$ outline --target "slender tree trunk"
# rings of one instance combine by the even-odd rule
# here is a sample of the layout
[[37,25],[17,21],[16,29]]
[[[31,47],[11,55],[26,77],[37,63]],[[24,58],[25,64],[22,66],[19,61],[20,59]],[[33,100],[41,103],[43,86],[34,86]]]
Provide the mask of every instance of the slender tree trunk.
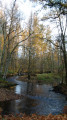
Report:
[[1,58],[0,72],[0,76],[2,73],[4,64],[4,60],[5,48],[6,48],[4,44],[2,55]]
[[29,49],[29,59],[28,70],[28,80],[30,80],[31,74],[31,53]]
[[5,80],[7,75],[9,63],[7,59],[5,68],[4,72],[3,77]]
[[4,71],[3,77],[5,80],[7,75],[9,64],[11,59],[10,46],[10,40],[8,36],[8,43],[7,50],[7,54],[6,58]]
[[63,47],[63,54],[65,67],[65,75],[66,73],[65,77],[65,81],[67,85],[67,59],[65,46],[65,37],[66,36],[62,35],[62,39]]
[[54,53],[52,49],[52,63],[51,67],[52,65],[51,72],[54,72]]
[[6,59],[4,71],[3,77],[5,80],[8,72],[8,69],[11,57],[11,55],[9,55],[9,57],[8,55]]
[[42,75],[43,71],[43,56],[41,56],[41,60],[40,67],[40,72]]
[[2,29],[3,33],[4,42],[2,54],[1,59],[0,71],[0,75],[2,75],[2,73],[4,65],[4,57],[6,50],[6,34],[7,36],[6,27],[6,23],[7,22],[3,23]]
[[59,72],[60,60],[59,49],[58,52],[58,74]]

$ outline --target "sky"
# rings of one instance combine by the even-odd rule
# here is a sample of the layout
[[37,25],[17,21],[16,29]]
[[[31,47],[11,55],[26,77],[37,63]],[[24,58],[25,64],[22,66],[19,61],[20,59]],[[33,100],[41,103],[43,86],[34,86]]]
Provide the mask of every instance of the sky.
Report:
[[[22,24],[23,28],[26,24],[27,23],[28,23],[29,18],[32,12],[33,13],[37,13],[35,12],[39,10],[39,12],[38,16],[40,20],[44,14],[44,12],[47,16],[48,10],[42,10],[41,7],[42,7],[41,4],[34,2],[30,2],[30,0],[17,0],[17,5],[19,6],[19,10],[22,15],[22,18],[25,20],[22,20]],[[43,22],[45,21],[41,22],[45,27],[45,25],[49,25],[51,29],[52,32],[51,33],[52,36],[56,36],[54,35],[58,34],[58,31],[56,27],[55,28],[56,24],[52,23],[51,23],[47,20],[48,21]],[[10,6],[13,0],[1,0],[0,1],[2,1],[4,7],[5,6],[10,8]],[[40,9],[41,9],[41,10],[40,11]]]
[[[35,2],[30,2],[30,0],[17,0],[17,2],[16,2],[19,7],[19,10],[22,11],[23,11],[25,17],[28,18],[30,15],[30,13],[36,10],[40,9],[41,5],[37,5],[37,3]],[[15,0],[1,0],[0,1],[2,1],[3,5],[3,6],[7,6],[10,7],[12,2],[13,1]]]
[[[36,11],[40,11],[39,12],[38,16],[40,20],[44,14],[45,12],[46,16],[48,14],[48,10],[44,10],[40,8],[42,8],[41,4],[35,2],[31,2],[28,0],[17,0],[17,4],[19,7],[19,9],[20,13],[24,13],[22,14],[22,18],[25,19],[21,21],[23,22],[21,23],[23,27],[27,25],[25,24],[28,23],[29,18],[31,14],[32,13],[36,13]],[[55,37],[58,33],[58,29],[56,28],[56,24],[53,23],[48,21],[49,20],[45,21],[41,22],[43,21],[40,22],[45,26],[45,25],[49,26],[48,25],[50,26],[52,39],[53,39],[57,38]],[[13,0],[1,0],[0,1],[2,1],[2,5],[5,7],[11,8],[10,7]],[[64,20],[65,20],[65,19],[64,18]],[[64,22],[65,24],[65,21]]]
[[[31,14],[32,12],[32,14],[35,13],[36,13],[36,11],[40,10],[42,6],[38,3],[34,2],[30,2],[30,0],[17,0],[17,2],[16,2],[19,8],[19,10],[23,19],[24,19],[24,25],[27,23]],[[2,5],[5,7],[6,7],[10,8],[12,1],[13,1],[15,0],[0,0],[1,1],[2,1]],[[42,13],[41,13],[39,17],[43,16],[42,15]]]

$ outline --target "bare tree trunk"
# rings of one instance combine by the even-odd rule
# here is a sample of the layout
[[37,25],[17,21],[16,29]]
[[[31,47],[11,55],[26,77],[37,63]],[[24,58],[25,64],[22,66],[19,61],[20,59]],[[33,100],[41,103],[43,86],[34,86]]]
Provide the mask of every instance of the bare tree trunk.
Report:
[[2,54],[1,59],[0,71],[0,75],[2,75],[2,73],[4,65],[4,57],[6,50],[6,23],[7,22],[3,23],[2,30],[3,31],[4,43]]
[[3,77],[5,80],[7,75],[8,70],[9,62],[7,59],[5,68],[4,72]]
[[4,45],[2,54],[1,59],[0,71],[0,75],[1,75],[3,70],[4,64],[4,58],[6,46]]
[[65,37],[62,33],[62,37],[61,35],[62,39],[63,47],[63,54],[65,67],[65,81],[67,85],[67,59],[65,46]]
[[52,49],[52,65],[51,72],[54,72],[54,51]]
[[4,71],[3,77],[5,80],[8,72],[8,70],[9,64],[11,59],[11,55],[9,54],[6,59]]
[[31,74],[31,51],[29,49],[29,59],[28,70],[28,80],[30,80]]

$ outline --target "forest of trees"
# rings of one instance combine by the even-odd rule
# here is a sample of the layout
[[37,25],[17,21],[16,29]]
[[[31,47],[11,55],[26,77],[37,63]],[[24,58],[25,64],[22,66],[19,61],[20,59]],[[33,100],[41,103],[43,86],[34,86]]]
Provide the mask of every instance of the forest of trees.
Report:
[[[66,1],[62,0],[47,0],[39,1],[44,4],[43,5],[44,9],[48,9],[47,8],[46,6],[50,7],[51,11],[51,13],[43,16],[42,20],[45,24],[45,20],[47,20],[49,19],[57,23],[56,26],[58,30],[58,35],[54,38],[56,39],[52,39],[50,26],[43,25],[41,22],[41,25],[37,15],[31,13],[26,27],[24,29],[21,24],[20,14],[18,9],[18,5],[16,4],[16,0],[14,0],[14,1],[10,9],[6,8],[2,9],[2,6],[0,6],[0,75],[5,79],[8,74],[11,73],[16,74],[20,72],[28,73],[28,78],[29,80],[31,75],[35,75],[37,73],[55,73],[59,74],[62,78],[62,83],[63,81],[63,77],[65,77],[66,84],[67,82],[67,41],[67,34],[66,36],[67,30],[67,5]],[[19,48],[21,48],[21,55],[19,55],[20,53]],[[63,25],[64,23],[64,18],[65,20],[65,26]]]

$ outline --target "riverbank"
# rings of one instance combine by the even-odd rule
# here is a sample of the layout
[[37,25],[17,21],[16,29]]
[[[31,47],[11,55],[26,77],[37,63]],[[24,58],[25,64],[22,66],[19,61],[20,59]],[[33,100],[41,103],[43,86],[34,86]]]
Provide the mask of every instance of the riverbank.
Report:
[[45,84],[49,84],[53,86],[53,91],[56,92],[63,94],[67,97],[67,85],[63,83],[64,84],[60,83],[62,84],[59,84],[61,79],[57,74],[57,76],[54,74],[50,74],[52,73],[48,74],[39,74],[36,76],[31,76],[31,78],[32,79],[28,80],[27,76],[19,76],[17,79],[21,81],[34,83],[43,84],[44,83]]
[[5,80],[0,76],[0,101],[14,100],[19,99],[23,96],[16,94],[15,93],[12,88],[17,85],[17,84],[10,82],[9,82]]
[[65,84],[61,84],[63,83],[59,84],[58,85],[53,87],[53,91],[66,95],[67,98],[67,85]]
[[16,95],[12,89],[2,88],[0,88],[0,101],[4,101],[11,100],[21,99],[23,96],[17,94]]
[[33,114],[29,116],[28,116],[24,114],[20,113],[20,114],[15,116],[11,115],[4,115],[3,118],[0,114],[0,120],[67,120],[67,114],[59,115],[54,115],[50,114],[47,116],[42,116],[34,114]]
[[16,86],[17,84],[10,82],[9,83],[6,79],[5,81],[0,75],[0,88],[9,88],[13,86]]
[[18,80],[25,81],[23,82],[27,82],[30,81],[28,82],[38,83],[42,83],[47,84],[56,85],[60,83],[61,79],[62,78],[58,75],[53,73],[45,73],[41,74],[37,74],[34,76],[32,75],[30,80],[28,80],[28,76],[27,75],[19,76]]
[[[62,101],[64,101],[63,103],[65,103],[65,100],[63,99],[63,97],[62,97],[62,100],[60,99],[61,97],[59,97],[59,99],[57,98],[58,96],[57,95],[54,96],[54,95],[53,96],[51,91],[49,92],[49,87],[48,87],[48,89],[46,89],[46,86],[49,86],[49,85],[46,85],[43,87],[41,84],[38,84],[38,86],[37,86],[37,83],[36,84],[34,84],[35,86],[32,86],[33,88],[32,89],[33,89],[34,99],[36,97],[34,93],[36,93],[36,95],[38,95],[38,93],[40,93],[42,89],[42,93],[41,94],[45,94],[45,97],[47,98],[47,97],[49,97],[49,95],[51,95],[51,97],[48,100],[47,99],[44,99],[42,98],[42,101],[40,100],[42,102],[43,100],[45,100],[45,102],[47,106],[46,107],[46,110],[45,109],[43,109],[43,107],[45,108],[45,106],[41,107],[41,104],[38,109],[40,108],[40,110],[39,111],[38,110],[35,112],[34,113],[39,113],[39,115],[35,115],[36,114],[30,115],[31,113],[28,116],[24,114],[21,115],[16,115],[17,114],[9,115],[7,116],[7,115],[5,115],[7,113],[9,114],[9,113],[13,113],[14,110],[14,113],[17,113],[16,110],[18,110],[17,108],[19,107],[20,109],[19,109],[19,113],[23,112],[23,113],[27,113],[25,111],[26,107],[28,112],[30,110],[30,104],[31,104],[31,111],[33,111],[32,107],[33,108],[33,104],[37,103],[37,101],[33,101],[33,100],[29,99],[29,97],[28,98],[26,97],[25,98],[23,96],[20,96],[19,97],[18,96],[16,97],[15,91],[13,91],[14,90],[14,88],[12,89],[10,88],[10,89],[6,89],[6,88],[0,88],[3,89],[4,91],[1,91],[1,93],[0,94],[2,94],[3,97],[5,95],[6,96],[6,98],[4,99],[4,101],[7,101],[7,104],[5,103],[4,104],[2,103],[1,104],[3,104],[3,106],[5,106],[5,104],[6,104],[5,110],[4,107],[1,106],[0,107],[2,107],[3,110],[4,112],[4,114],[5,116],[3,116],[2,115],[0,116],[1,118],[3,120],[3,119],[6,119],[7,120],[9,119],[9,120],[13,120],[14,119],[14,120],[32,120],[33,119],[33,120],[46,120],[47,119],[48,120],[48,119],[51,120],[51,119],[54,120],[55,119],[55,120],[60,120],[59,118],[61,118],[61,120],[66,119],[67,117],[66,115],[67,113],[65,113],[65,110],[67,112],[67,107],[66,104],[62,106],[66,106],[64,110],[64,112],[59,112],[58,114],[60,114],[60,113],[65,113],[64,115],[52,115],[54,113],[52,111],[53,108],[50,109],[50,112],[46,114],[46,111],[48,111],[47,107],[48,108],[48,104],[50,105],[50,104],[53,104],[53,107],[54,105],[56,106],[57,105],[56,102],[54,98],[56,97],[56,99],[58,99],[59,104],[58,104],[59,106],[58,106],[58,109],[55,108],[56,109],[56,113],[58,109],[60,108],[60,105],[59,105],[60,103],[62,103]],[[22,88],[24,88],[25,91],[28,90],[29,92],[31,91],[29,91],[31,87],[32,84],[26,84],[26,82],[22,82],[20,80],[18,81],[18,80],[16,80],[18,78],[18,76],[10,78],[9,81],[12,81],[13,80],[15,83],[18,83],[19,86],[18,87],[20,86],[20,91],[21,91],[21,94],[20,95],[23,95],[23,91]],[[15,101],[13,102],[14,99],[20,99],[22,97],[23,99],[21,101],[19,101],[19,104],[17,104],[18,106],[14,106],[15,105]],[[44,110],[44,114],[43,114],[44,116],[42,116],[42,114],[39,113],[39,111]],[[48,100],[51,100],[49,103],[47,102]],[[13,94],[15,95],[15,98],[13,97]],[[39,90],[37,89],[36,88],[38,88],[39,85]],[[12,100],[12,101],[7,101],[7,100]],[[11,104],[11,107],[8,105]],[[36,107],[36,105],[34,110],[35,111]],[[4,93],[6,91],[6,95]],[[44,91],[46,91],[46,95]],[[7,97],[9,97],[8,99],[6,99]],[[49,116],[45,116],[45,114]],[[30,85],[30,86],[27,86],[27,85]],[[26,95],[27,95],[27,92],[26,92]],[[9,110],[12,112],[9,112]],[[35,88],[34,90],[33,88]],[[32,94],[30,94],[31,96]],[[9,95],[11,96],[9,97]],[[47,94],[48,96],[46,96]],[[13,115],[15,115],[14,117]],[[41,115],[40,117],[39,115]],[[12,92],[9,92],[12,91]],[[62,95],[59,95],[62,96]],[[52,113],[52,114],[49,113]],[[8,91],[8,90],[10,90]],[[54,97],[52,98],[52,97]],[[39,98],[38,99],[39,100]],[[51,102],[51,101],[53,101]],[[24,105],[26,105],[24,106]],[[7,111],[5,112],[5,111]],[[26,89],[25,89],[26,88]],[[28,88],[28,89],[27,89]],[[22,90],[22,91],[21,91]],[[36,90],[36,91],[35,91]],[[3,93],[2,93],[3,92]],[[29,94],[29,93],[28,93]],[[2,98],[3,99],[3,98]],[[51,99],[50,99],[51,98]],[[31,100],[31,101],[30,100]],[[47,101],[46,100],[47,100]],[[61,102],[60,101],[61,101]],[[62,104],[61,105],[62,105]],[[8,109],[7,109],[8,108]],[[41,109],[42,108],[42,109]],[[9,110],[8,110],[9,109]],[[22,110],[21,110],[22,109]],[[33,112],[32,113],[33,113]],[[49,115],[48,114],[49,114]],[[60,116],[61,116],[61,117]],[[62,118],[61,118],[62,117]]]

